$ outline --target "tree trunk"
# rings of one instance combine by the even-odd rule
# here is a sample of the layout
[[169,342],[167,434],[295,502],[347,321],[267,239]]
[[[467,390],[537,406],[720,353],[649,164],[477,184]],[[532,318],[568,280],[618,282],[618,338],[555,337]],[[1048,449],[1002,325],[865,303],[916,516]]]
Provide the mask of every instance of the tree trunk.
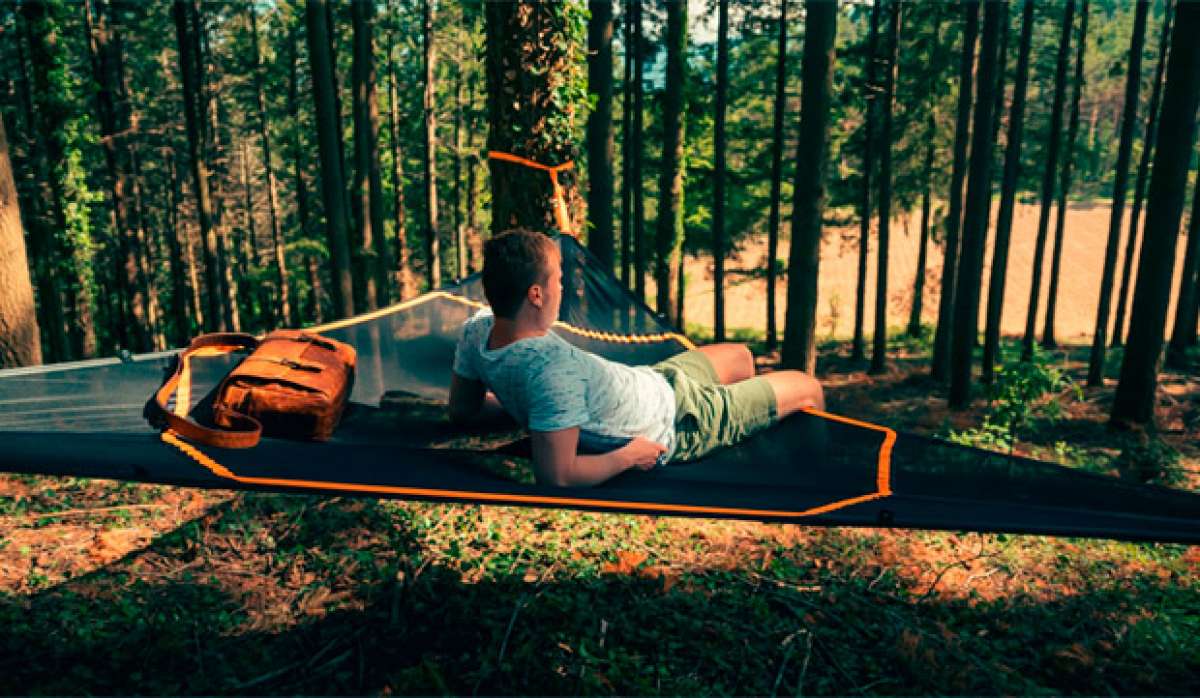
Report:
[[468,273],[474,273],[482,268],[480,236],[478,221],[478,172],[480,161],[476,133],[478,129],[475,106],[477,102],[477,77],[473,76],[468,89],[468,100],[469,110],[466,122],[467,134],[466,188],[467,192],[466,211],[466,233],[468,248]]
[[39,266],[38,302],[46,306],[40,324],[49,334],[52,360],[61,361],[76,357],[85,358],[94,354],[95,346],[89,294],[77,278],[64,279],[64,270],[69,268],[71,277],[78,276],[78,261],[68,233],[65,206],[67,156],[66,121],[72,110],[60,88],[50,77],[68,69],[61,31],[65,21],[61,7],[38,0],[31,0],[22,4],[21,9],[30,50],[29,59],[34,69],[31,87],[32,112],[29,121],[37,135],[37,146],[33,148],[37,180],[41,185],[41,195],[47,209],[37,220],[29,219],[31,240],[38,240],[32,255]]
[[[550,167],[577,160],[577,150],[572,127],[575,106],[556,98],[557,85],[578,84],[585,68],[586,25],[574,26],[583,8],[579,3],[545,4],[526,1],[486,4],[488,111],[488,150],[514,155]],[[543,170],[499,159],[490,159],[493,210],[492,234],[516,227],[573,234],[581,201],[573,171],[562,171],[558,175],[567,207],[566,221],[560,225],[556,218],[556,205],[551,175]]]
[[643,0],[630,0],[633,15],[634,35],[633,43],[634,65],[633,133],[631,174],[633,190],[634,230],[634,276],[635,296],[644,303],[647,299],[646,284],[647,258],[644,201],[645,193],[643,184],[644,138],[645,131],[643,33]]
[[908,335],[915,338],[921,336],[921,317],[923,305],[930,227],[931,207],[931,188],[933,172],[934,146],[933,137],[936,127],[933,111],[931,107],[928,113],[928,125],[926,133],[926,153],[923,171],[924,188],[922,194],[921,227],[918,259],[914,283],[913,298],[907,330]]
[[590,16],[588,24],[588,91],[596,97],[596,103],[589,115],[586,130],[586,138],[588,157],[588,248],[606,270],[612,270],[614,260],[613,199],[613,68],[612,61],[613,17],[612,0],[589,0]]
[[261,144],[263,155],[263,163],[268,185],[267,192],[273,256],[278,296],[277,322],[288,324],[296,324],[300,319],[293,313],[290,284],[285,257],[286,241],[281,227],[278,198],[278,187],[271,155],[270,123],[266,107],[257,24],[257,15],[252,3],[246,6],[250,21],[251,40],[253,47],[253,67]]
[[[346,158],[346,150],[344,142],[344,107],[341,95],[339,73],[339,52],[337,47],[338,27],[335,9],[341,5],[326,2],[324,11],[327,29],[326,34],[330,59],[334,111],[336,115],[338,152],[342,177],[342,191],[346,215],[348,236],[355,232],[348,226],[354,225],[352,219],[354,208],[347,181],[349,170]],[[353,266],[353,253],[350,261]]]
[[0,121],[0,369],[41,364],[42,352],[32,286],[14,176],[9,156],[7,138],[2,118]]
[[724,342],[726,337],[724,291],[724,262],[726,242],[725,220],[726,140],[726,113],[729,76],[728,35],[728,0],[718,0],[718,22],[716,78],[716,110],[714,130],[714,197],[712,211],[712,229],[714,272],[714,342]]
[[373,2],[359,1],[353,3],[354,29],[354,88],[353,97],[356,163],[354,189],[358,213],[360,253],[364,261],[363,272],[366,277],[366,309],[373,309],[389,301],[389,286],[384,262],[389,256],[384,230],[384,207],[378,148],[379,128],[377,81],[374,59],[373,25],[375,12]]
[[[300,116],[298,59],[299,39],[299,23],[291,26],[289,41],[289,78],[288,113],[293,115],[296,121],[291,130],[297,213],[297,225],[302,239],[307,239],[309,235],[310,214],[307,185],[304,176],[304,153],[301,147],[299,132],[299,120]],[[320,296],[320,276],[317,262],[313,254],[305,254],[304,263],[309,282],[308,313],[297,318],[300,323],[306,317],[318,324],[324,322]]]
[[[240,297],[244,299],[247,309],[247,325],[251,326],[256,322],[262,323],[263,315],[269,310],[269,296],[265,299],[266,289],[260,285],[257,289],[250,278],[258,264],[258,257],[255,243],[257,232],[254,217],[253,194],[248,168],[249,153],[247,142],[243,139],[238,143],[239,161],[239,178],[243,193],[243,219],[242,234],[239,241],[238,257],[241,268],[237,281]],[[259,303],[258,313],[254,312],[254,302],[256,295]]]
[[982,365],[982,381],[986,386],[993,383],[995,366],[999,358],[1000,325],[1004,300],[1017,182],[1020,173],[1021,153],[1034,15],[1033,0],[1025,0],[1022,15],[1022,26],[1007,136],[1007,143],[1001,189],[1001,197],[997,219],[987,305],[985,337]]
[[168,225],[165,234],[168,244],[171,279],[171,306],[170,311],[173,331],[170,335],[170,340],[173,345],[179,347],[187,344],[192,334],[192,328],[188,315],[188,298],[190,293],[184,269],[185,256],[180,239],[181,231],[179,209],[181,201],[175,153],[172,148],[166,151],[165,169],[169,177],[169,188],[167,202]]
[[[461,30],[455,43],[456,57],[454,91],[453,137],[454,143],[452,160],[453,164],[453,224],[456,268],[454,277],[461,279],[466,277],[466,243],[463,225],[462,206],[462,168],[463,154],[462,131],[463,112],[462,77],[464,69],[462,46],[464,39]],[[460,7],[460,15],[464,13]]]
[[937,326],[935,334],[931,373],[934,380],[945,381],[949,376],[952,328],[954,313],[962,207],[962,186],[966,168],[972,95],[972,72],[978,28],[978,2],[963,2],[965,24],[959,76],[959,89],[948,215],[945,219],[944,256]]
[[1065,234],[1065,218],[1075,154],[1080,115],[1080,102],[1084,84],[1084,61],[1089,13],[1089,0],[1084,0],[1081,10],[1081,26],[1077,49],[1074,92],[1063,165],[1060,176],[1055,241],[1046,313],[1043,330],[1042,347],[1053,348],[1057,346],[1054,331],[1063,242]]
[[801,73],[803,86],[794,185],[791,246],[789,254],[789,276],[785,331],[782,360],[784,366],[816,373],[815,326],[820,250],[828,152],[828,131],[832,100],[832,82],[838,7],[836,2],[808,0]]
[[633,219],[632,202],[633,193],[632,172],[632,128],[633,124],[632,111],[633,89],[633,22],[632,1],[624,4],[622,35],[624,68],[622,88],[621,195],[621,215],[620,263],[619,278],[625,289],[633,291],[633,236],[632,223]]
[[1028,361],[1032,356],[1036,323],[1040,299],[1042,275],[1050,212],[1055,195],[1054,176],[1057,171],[1062,122],[1062,110],[1066,88],[1066,75],[1075,5],[1074,0],[1067,0],[1058,50],[1055,79],[1055,88],[1051,110],[1050,138],[1047,148],[1041,193],[1041,204],[1032,273],[1032,279],[1022,351],[1022,359]]
[[767,279],[767,323],[766,344],[768,351],[774,350],[778,344],[776,316],[777,262],[781,209],[782,158],[784,146],[784,123],[786,107],[787,45],[788,26],[787,11],[789,0],[780,0],[780,11],[777,44],[777,57],[773,119],[771,186],[768,232]]
[[1154,427],[1158,364],[1161,352],[1189,163],[1194,145],[1196,112],[1200,97],[1200,43],[1194,39],[1200,32],[1200,4],[1185,2],[1177,5],[1162,105],[1160,135],[1171,147],[1156,149],[1148,197],[1147,218],[1132,309],[1128,343],[1124,354],[1119,382],[1112,406],[1112,421],[1118,425],[1131,423]]
[[396,254],[395,258],[394,277],[397,299],[406,300],[415,289],[410,269],[407,236],[404,194],[402,153],[400,147],[398,99],[399,95],[396,74],[396,59],[394,53],[395,35],[396,31],[394,27],[389,33],[388,61],[389,71],[389,120],[392,162],[393,200]]
[[1173,368],[1184,370],[1190,368],[1186,355],[1187,349],[1193,345],[1196,337],[1195,328],[1197,323],[1196,308],[1197,286],[1197,270],[1200,265],[1200,195],[1200,176],[1196,184],[1198,189],[1194,190],[1192,206],[1188,228],[1186,248],[1179,288],[1177,295],[1173,329],[1166,353],[1166,364]]
[[1165,72],[1167,52],[1171,37],[1171,27],[1175,3],[1167,2],[1159,43],[1159,50],[1143,137],[1142,152],[1134,189],[1134,197],[1130,218],[1130,229],[1125,249],[1116,315],[1112,333],[1112,347],[1122,346],[1125,339],[1125,320],[1129,291],[1132,285],[1133,261],[1137,247],[1145,187],[1149,181],[1149,171],[1152,155],[1155,149],[1160,100]]
[[1006,4],[998,2],[985,2],[983,27],[981,37],[976,104],[972,134],[970,169],[963,225],[961,270],[955,294],[955,314],[953,324],[952,360],[949,405],[952,409],[963,409],[969,405],[972,373],[972,354],[977,337],[977,332],[982,259],[990,208],[993,118],[998,72],[997,52],[1002,12],[1006,12]]
[[119,291],[128,304],[129,317],[119,320],[130,339],[129,349],[136,352],[148,351],[151,345],[147,301],[147,284],[139,263],[140,252],[135,233],[141,222],[135,219],[130,200],[132,189],[129,140],[132,132],[128,99],[124,89],[125,83],[120,29],[115,21],[113,9],[108,3],[97,2],[95,8],[89,0],[83,6],[93,78],[96,89],[96,110],[107,168],[109,189],[115,223],[113,234],[117,239],[121,257],[121,272],[118,277]]
[[659,180],[656,237],[655,277],[657,290],[656,309],[671,325],[681,329],[677,301],[681,257],[684,234],[684,142],[687,116],[684,111],[684,95],[687,77],[686,57],[687,43],[687,0],[671,0],[666,7],[667,14],[665,36],[667,54],[665,84],[663,99],[663,145]]
[[860,228],[855,306],[854,334],[852,344],[852,360],[861,361],[865,359],[865,342],[864,338],[866,283],[868,271],[868,255],[872,214],[871,197],[874,168],[875,127],[878,121],[877,78],[877,49],[882,0],[874,0],[871,8],[866,60],[866,109],[864,128],[863,165],[860,211]]
[[196,80],[199,70],[194,52],[193,28],[189,27],[188,12],[191,0],[175,0],[173,8],[177,34],[181,78],[184,94],[183,99],[193,183],[197,198],[197,214],[202,247],[207,305],[204,316],[207,321],[206,330],[224,331],[228,329],[221,303],[221,288],[217,237],[212,225],[212,204],[209,186],[209,174],[207,160],[203,153],[203,117],[200,111],[200,97]]
[[873,346],[870,372],[876,374],[886,371],[887,330],[888,265],[890,244],[890,219],[892,188],[892,137],[893,103],[898,63],[898,42],[901,7],[898,0],[893,0],[889,12],[888,45],[888,59],[883,90],[883,115],[880,134],[881,150],[879,193],[878,245]]
[[337,115],[326,18],[325,0],[307,0],[306,11],[310,62],[317,120],[317,130],[328,243],[330,253],[333,302],[337,318],[351,317],[354,313],[354,298],[348,230],[338,133],[340,120]]
[[1118,154],[1114,172],[1109,232],[1103,268],[1097,315],[1089,361],[1087,385],[1091,387],[1103,386],[1103,372],[1113,286],[1128,179],[1141,78],[1141,66],[1145,29],[1150,2],[1146,0],[1138,0],[1128,56],[1128,61]]
[[146,229],[147,214],[143,205],[143,187],[137,146],[133,143],[129,149],[135,218],[137,225],[135,230],[138,255],[138,277],[141,289],[146,301],[147,321],[151,342],[150,348],[157,350],[165,349],[161,328],[161,312],[152,267],[152,251],[149,234]]
[[424,92],[423,104],[425,129],[423,161],[424,159],[425,217],[424,223],[427,283],[430,289],[439,288],[441,278],[436,176],[436,115],[434,102],[436,97],[435,75],[436,59],[433,43],[433,0],[422,0],[423,24]]

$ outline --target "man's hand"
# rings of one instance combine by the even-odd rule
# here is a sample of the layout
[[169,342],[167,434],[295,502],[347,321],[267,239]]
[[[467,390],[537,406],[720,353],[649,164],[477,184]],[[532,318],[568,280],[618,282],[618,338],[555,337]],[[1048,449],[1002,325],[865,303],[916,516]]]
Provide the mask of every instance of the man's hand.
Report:
[[656,442],[641,436],[636,436],[630,442],[615,452],[621,455],[631,467],[646,471],[653,469],[659,457],[666,451],[666,447]]
[[666,449],[662,445],[642,437],[636,437],[623,447],[602,455],[577,455],[579,427],[573,427],[551,432],[530,431],[534,471],[539,483],[561,486],[588,486],[601,483],[626,470],[632,469],[649,470],[654,467],[656,460]]

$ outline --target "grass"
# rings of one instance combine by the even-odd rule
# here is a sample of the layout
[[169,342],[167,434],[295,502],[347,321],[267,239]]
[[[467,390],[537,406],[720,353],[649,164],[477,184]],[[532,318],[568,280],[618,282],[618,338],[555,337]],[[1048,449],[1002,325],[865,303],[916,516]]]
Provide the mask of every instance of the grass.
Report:
[[[973,533],[840,529],[562,511],[191,490],[72,479],[2,476],[0,493],[0,693],[337,694],[666,694],[1127,693],[1196,694],[1200,688],[1200,547]],[[924,347],[896,345],[888,374],[867,378],[842,342],[821,355],[831,409],[930,434],[978,424],[982,410],[953,416],[924,377]],[[1111,387],[1068,398],[1057,421],[1033,421],[1016,444],[1017,450],[1108,469],[1123,447],[1102,425]],[[1193,378],[1169,374],[1164,382],[1183,387],[1162,410],[1166,442],[1178,451],[1181,473],[1200,465],[1193,432],[1182,426],[1199,406]],[[1086,352],[1068,348],[1059,360],[1077,378],[1086,367]],[[1186,474],[1179,486],[1198,487]]]

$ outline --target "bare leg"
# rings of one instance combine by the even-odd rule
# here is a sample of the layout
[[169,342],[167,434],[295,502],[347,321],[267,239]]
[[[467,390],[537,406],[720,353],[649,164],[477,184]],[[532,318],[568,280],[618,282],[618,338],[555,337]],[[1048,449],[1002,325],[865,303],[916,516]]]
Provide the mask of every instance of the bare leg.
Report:
[[720,383],[727,385],[751,378],[755,375],[755,366],[753,356],[745,345],[736,343],[720,343],[698,347],[698,350],[706,356],[715,368]]
[[803,372],[794,370],[783,370],[765,374],[762,376],[769,381],[775,393],[778,419],[782,419],[805,408],[813,408],[825,411],[825,401],[822,387],[816,378]]

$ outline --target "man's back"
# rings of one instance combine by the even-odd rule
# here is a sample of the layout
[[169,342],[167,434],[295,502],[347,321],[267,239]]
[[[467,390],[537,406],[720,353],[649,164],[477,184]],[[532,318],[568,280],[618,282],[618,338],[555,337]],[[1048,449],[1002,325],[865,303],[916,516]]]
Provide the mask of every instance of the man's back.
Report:
[[520,339],[498,348],[489,348],[489,340],[495,319],[488,309],[467,320],[455,354],[454,371],[463,378],[481,381],[489,387],[509,414],[532,431],[550,432],[578,426],[582,433],[618,437],[642,436],[666,446],[668,456],[674,444],[675,396],[670,386],[661,374],[647,367],[632,367],[610,361],[573,346],[552,332],[539,336]]

